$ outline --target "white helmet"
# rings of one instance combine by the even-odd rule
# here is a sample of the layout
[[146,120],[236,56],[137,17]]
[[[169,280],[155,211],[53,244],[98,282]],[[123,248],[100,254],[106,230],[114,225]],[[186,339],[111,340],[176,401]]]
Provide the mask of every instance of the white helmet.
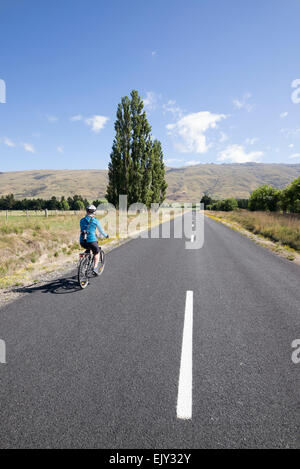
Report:
[[96,208],[94,205],[90,205],[86,207],[86,209],[87,213],[95,213],[97,209]]

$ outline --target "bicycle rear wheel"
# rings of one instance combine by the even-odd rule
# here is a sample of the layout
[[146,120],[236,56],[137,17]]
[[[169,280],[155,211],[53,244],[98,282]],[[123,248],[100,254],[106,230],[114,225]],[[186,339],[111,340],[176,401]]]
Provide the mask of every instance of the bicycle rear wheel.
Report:
[[83,289],[87,287],[89,283],[89,274],[88,276],[89,270],[89,258],[88,256],[84,256],[80,261],[78,269],[78,282],[81,288]]

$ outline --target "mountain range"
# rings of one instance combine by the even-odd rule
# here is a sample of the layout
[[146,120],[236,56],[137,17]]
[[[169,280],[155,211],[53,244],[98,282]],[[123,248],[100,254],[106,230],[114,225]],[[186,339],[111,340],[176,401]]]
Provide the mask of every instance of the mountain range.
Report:
[[[277,164],[247,163],[243,164],[205,164],[176,168],[166,167],[166,177],[168,184],[167,201],[198,201],[205,192],[217,199],[229,197],[242,198],[248,198],[252,191],[262,184],[269,184],[277,188],[283,188],[294,179],[300,175],[300,164]],[[8,172],[0,172],[0,196],[13,193],[16,198],[50,198],[54,195],[59,198],[63,196],[67,197],[71,195],[79,194],[91,201],[105,196],[107,181],[107,170],[94,169],[96,170],[39,170]]]

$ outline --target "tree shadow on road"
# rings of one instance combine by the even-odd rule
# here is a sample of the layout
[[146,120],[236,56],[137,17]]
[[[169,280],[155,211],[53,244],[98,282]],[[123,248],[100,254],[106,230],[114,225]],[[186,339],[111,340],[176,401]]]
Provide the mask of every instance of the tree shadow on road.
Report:
[[78,284],[77,276],[71,276],[73,277],[63,278],[57,279],[51,282],[41,285],[31,285],[15,289],[16,292],[25,293],[33,293],[39,291],[46,293],[61,294],[74,293],[82,290]]

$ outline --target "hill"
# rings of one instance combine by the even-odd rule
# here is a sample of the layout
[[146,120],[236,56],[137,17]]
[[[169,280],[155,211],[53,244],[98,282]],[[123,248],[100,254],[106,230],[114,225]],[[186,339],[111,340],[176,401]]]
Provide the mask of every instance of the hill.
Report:
[[[166,175],[168,185],[167,200],[178,201],[197,201],[205,191],[216,198],[234,197],[239,198],[247,198],[254,189],[263,184],[270,184],[278,188],[282,188],[300,175],[300,164],[269,164],[249,163],[247,164],[202,164],[195,166],[176,168],[167,168]],[[32,197],[49,198],[54,195],[58,197],[80,194],[90,200],[100,198],[105,195],[107,180],[107,170],[34,170],[30,171],[5,172],[0,173],[0,196],[12,193],[18,198]]]
[[179,168],[169,168],[167,172],[167,179],[169,186],[167,195],[170,200],[198,199],[205,191],[217,199],[229,197],[242,198],[247,198],[253,190],[263,184],[269,184],[277,188],[283,188],[294,179],[300,175],[300,164],[289,165],[283,164],[271,164],[248,163],[244,164],[203,164],[194,166]]

